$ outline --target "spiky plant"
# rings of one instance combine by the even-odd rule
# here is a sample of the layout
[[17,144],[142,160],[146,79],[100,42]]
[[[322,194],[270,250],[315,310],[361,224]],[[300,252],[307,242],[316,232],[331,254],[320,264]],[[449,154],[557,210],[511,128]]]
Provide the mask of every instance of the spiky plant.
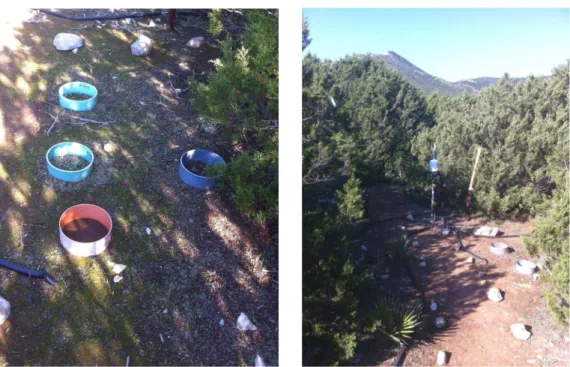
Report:
[[422,308],[419,302],[404,303],[392,295],[387,295],[377,302],[371,314],[370,323],[367,329],[370,333],[378,331],[387,336],[399,346],[406,345],[415,331],[421,323],[422,312]]
[[408,251],[409,242],[404,235],[399,235],[389,239],[387,242],[387,252],[389,257],[395,262],[403,262],[407,259],[408,255],[407,249]]

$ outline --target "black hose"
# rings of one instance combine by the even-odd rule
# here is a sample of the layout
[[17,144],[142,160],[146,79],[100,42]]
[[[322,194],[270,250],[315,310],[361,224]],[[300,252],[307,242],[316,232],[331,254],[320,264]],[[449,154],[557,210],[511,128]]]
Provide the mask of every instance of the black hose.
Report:
[[39,278],[44,280],[52,286],[56,286],[57,282],[52,276],[48,274],[45,270],[35,271],[2,259],[0,259],[0,267],[2,267],[13,271],[25,276],[33,278]]
[[404,354],[407,348],[407,345],[403,345],[398,354],[393,366],[396,367],[401,365],[402,360],[404,356]]
[[[113,15],[91,16],[87,17],[73,16],[66,15],[45,9],[34,9],[43,13],[65,19],[77,21],[102,20],[124,19],[129,18],[138,18],[158,16],[162,15],[167,13],[167,11],[153,12],[147,12],[139,14],[119,14]],[[191,11],[178,11],[177,9],[176,14],[179,15],[197,15],[197,12]]]
[[455,233],[457,241],[458,241],[459,249],[461,251],[462,251],[466,252],[479,259],[483,261],[487,264],[489,263],[488,260],[480,256],[475,254],[466,248],[465,247],[462,242],[459,235],[460,231],[457,229],[455,229]]

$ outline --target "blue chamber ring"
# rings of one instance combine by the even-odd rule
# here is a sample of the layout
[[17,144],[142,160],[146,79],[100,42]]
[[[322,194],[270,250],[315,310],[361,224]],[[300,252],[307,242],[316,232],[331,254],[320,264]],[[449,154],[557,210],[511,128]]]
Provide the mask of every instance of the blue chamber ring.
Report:
[[[83,145],[75,142],[63,142],[53,146],[46,152],[46,164],[48,172],[50,175],[60,180],[70,182],[76,182],[84,179],[91,173],[93,165],[94,155],[90,149]],[[66,155],[76,155],[88,161],[89,162],[88,166],[76,171],[67,171],[54,166],[51,162],[52,159],[59,156],[64,156]]]
[[[59,102],[61,107],[67,109],[74,111],[89,111],[95,106],[97,102],[98,92],[96,88],[92,85],[87,83],[81,82],[70,82],[63,85],[59,88]],[[74,100],[66,98],[65,96],[73,93],[77,93],[87,95],[91,97],[86,100]]]
[[186,152],[180,157],[179,174],[182,181],[186,184],[193,187],[201,189],[209,189],[216,186],[220,179],[219,177],[208,177],[197,175],[185,168],[184,164],[192,161],[199,161],[205,164],[213,165],[218,162],[226,165],[225,161],[217,154],[203,149],[195,149]]

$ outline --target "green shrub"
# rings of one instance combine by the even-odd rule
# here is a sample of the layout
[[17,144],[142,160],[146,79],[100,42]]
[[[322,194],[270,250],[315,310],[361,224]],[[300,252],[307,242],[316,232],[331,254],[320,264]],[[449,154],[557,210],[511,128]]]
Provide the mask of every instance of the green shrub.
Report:
[[[228,146],[241,146],[242,153],[229,161],[224,180],[226,187],[232,190],[234,199],[238,207],[248,216],[261,221],[272,220],[277,217],[278,181],[278,148],[278,13],[271,14],[260,10],[247,11],[248,24],[244,33],[236,40],[229,37],[221,42],[221,58],[214,61],[215,70],[209,75],[207,83],[198,82],[193,76],[189,80],[194,107],[201,113],[210,117],[220,128],[222,137]],[[223,28],[220,10],[215,10],[210,13],[210,33],[219,34]]]
[[219,35],[220,35],[224,28],[221,19],[221,9],[212,9],[208,15],[209,20],[208,33],[213,36],[215,37]]
[[362,196],[363,194],[362,190],[360,187],[360,180],[352,176],[345,184],[342,191],[337,191],[335,196],[338,202],[339,216],[348,222],[355,222],[363,218],[365,210],[365,204]]

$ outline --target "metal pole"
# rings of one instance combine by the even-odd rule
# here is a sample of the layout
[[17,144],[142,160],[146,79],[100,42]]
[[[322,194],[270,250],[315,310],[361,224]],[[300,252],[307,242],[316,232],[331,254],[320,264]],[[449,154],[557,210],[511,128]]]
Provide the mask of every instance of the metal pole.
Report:
[[[436,181],[436,177],[437,171],[432,170],[432,188],[431,209],[431,214],[432,224],[435,224],[436,215],[435,210],[435,204],[436,206],[435,199]],[[434,144],[433,153],[433,160],[436,160],[437,158],[436,148],[436,144]]]

